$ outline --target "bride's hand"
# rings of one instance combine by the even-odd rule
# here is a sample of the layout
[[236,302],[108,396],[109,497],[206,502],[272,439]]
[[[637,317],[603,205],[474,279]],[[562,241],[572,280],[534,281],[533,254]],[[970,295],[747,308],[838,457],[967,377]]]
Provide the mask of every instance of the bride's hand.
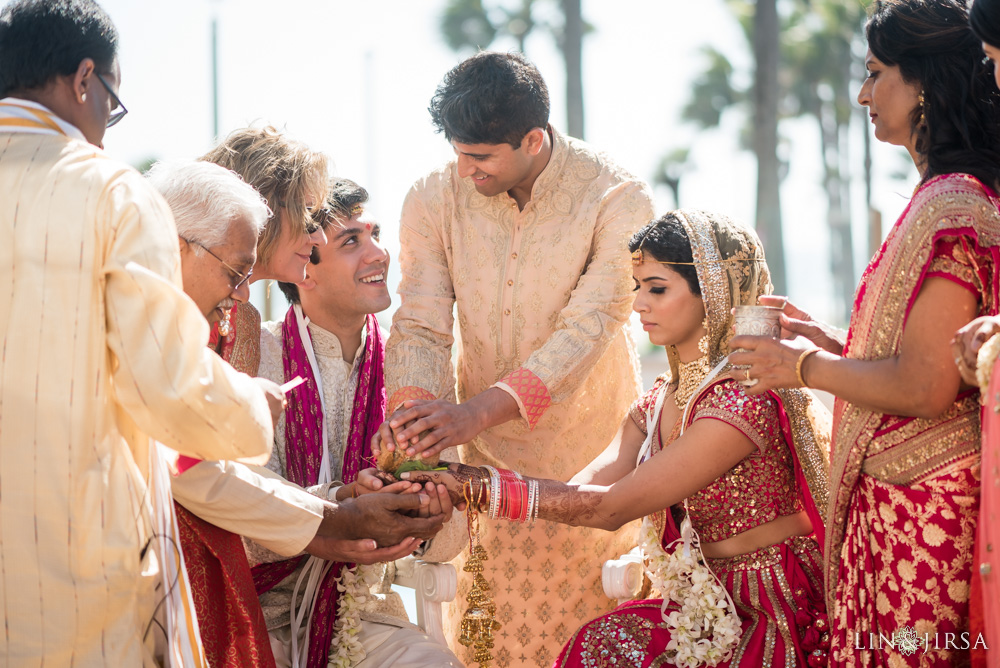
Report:
[[836,355],[842,355],[846,339],[846,333],[842,330],[813,319],[809,314],[790,303],[786,297],[771,295],[759,297],[760,305],[781,308],[780,322],[782,329],[781,337],[787,339],[802,336],[809,340],[816,346]]
[[477,467],[470,466],[459,463],[451,463],[442,461],[441,466],[448,466],[447,470],[423,471],[410,471],[399,474],[402,480],[420,483],[433,483],[437,485],[445,485],[454,507],[459,510],[464,510],[467,505],[463,489],[467,482],[481,479]]

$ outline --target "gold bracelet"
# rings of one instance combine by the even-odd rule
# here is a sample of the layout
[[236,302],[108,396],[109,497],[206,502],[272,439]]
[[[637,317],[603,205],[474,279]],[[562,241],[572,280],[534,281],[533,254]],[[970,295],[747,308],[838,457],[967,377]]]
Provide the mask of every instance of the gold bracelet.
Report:
[[795,370],[798,382],[802,388],[808,387],[808,386],[802,374],[802,368],[805,361],[812,354],[819,352],[820,348],[816,347],[817,348],[811,348],[806,350],[801,353],[797,361]]

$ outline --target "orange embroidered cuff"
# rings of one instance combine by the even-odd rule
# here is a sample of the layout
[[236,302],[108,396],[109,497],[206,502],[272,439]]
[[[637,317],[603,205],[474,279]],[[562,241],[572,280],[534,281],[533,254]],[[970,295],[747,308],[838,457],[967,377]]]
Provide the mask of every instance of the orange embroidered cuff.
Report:
[[512,372],[498,381],[497,385],[502,389],[513,391],[520,405],[522,416],[528,423],[529,428],[533,429],[552,402],[548,391],[544,383],[531,371],[522,367]]
[[408,400],[414,399],[425,400],[435,400],[437,397],[427,390],[416,386],[407,386],[401,388],[394,393],[387,403],[386,410],[386,416],[391,415],[399,405]]

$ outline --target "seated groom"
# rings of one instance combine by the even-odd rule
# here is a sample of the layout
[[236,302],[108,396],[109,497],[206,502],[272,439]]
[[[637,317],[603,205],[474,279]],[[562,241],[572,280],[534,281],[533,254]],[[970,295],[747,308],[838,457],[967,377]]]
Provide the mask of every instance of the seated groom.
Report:
[[[398,507],[417,508],[419,498],[385,494],[337,504],[313,495],[262,468],[226,461],[201,461],[171,478],[175,499],[191,513],[180,516],[181,525],[202,535],[203,541],[183,541],[185,566],[188,571],[204,649],[212,666],[274,666],[269,641],[240,534],[246,535],[286,556],[305,552],[323,559],[348,559],[367,562],[395,558],[410,553],[418,542],[405,536],[433,534],[422,532],[419,522],[392,512]],[[250,297],[246,279],[256,259],[257,238],[270,213],[261,196],[234,173],[210,162],[193,161],[180,163],[159,163],[150,171],[149,179],[168,203],[176,220],[181,253],[181,270],[184,289],[211,325],[220,320],[235,302],[243,303]],[[377,550],[373,538],[395,546]]]
[[[278,283],[292,305],[283,321],[263,323],[261,337],[260,375],[281,382],[299,375],[309,381],[288,394],[287,410],[275,429],[275,446],[268,468],[319,495],[342,500],[382,487],[381,482],[362,470],[370,466],[370,441],[384,418],[385,394],[383,374],[384,336],[374,315],[390,306],[391,300],[386,283],[390,257],[379,242],[379,226],[364,209],[369,193],[350,180],[338,179],[332,183],[323,216],[328,243],[315,248],[303,282],[297,285]],[[389,589],[395,571],[391,563],[355,567],[348,563],[332,564],[313,558],[281,559],[250,542],[248,549],[258,587],[277,666],[304,665],[326,666],[327,658],[359,667],[462,666],[453,654],[408,622],[399,597]],[[450,499],[430,488],[430,512],[451,513]],[[451,548],[439,543],[424,557],[447,561],[462,547],[453,541]],[[303,594],[292,599],[296,585]]]

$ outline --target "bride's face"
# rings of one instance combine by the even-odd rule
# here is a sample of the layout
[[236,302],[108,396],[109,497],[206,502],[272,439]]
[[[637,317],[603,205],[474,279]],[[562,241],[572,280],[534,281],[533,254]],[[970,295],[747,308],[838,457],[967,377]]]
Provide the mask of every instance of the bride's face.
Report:
[[706,315],[702,297],[693,293],[684,277],[667,265],[648,261],[633,267],[636,296],[632,309],[639,314],[642,324],[652,343],[663,346],[676,345],[682,361],[692,361],[701,355],[697,348],[698,340],[707,333],[702,325]]

